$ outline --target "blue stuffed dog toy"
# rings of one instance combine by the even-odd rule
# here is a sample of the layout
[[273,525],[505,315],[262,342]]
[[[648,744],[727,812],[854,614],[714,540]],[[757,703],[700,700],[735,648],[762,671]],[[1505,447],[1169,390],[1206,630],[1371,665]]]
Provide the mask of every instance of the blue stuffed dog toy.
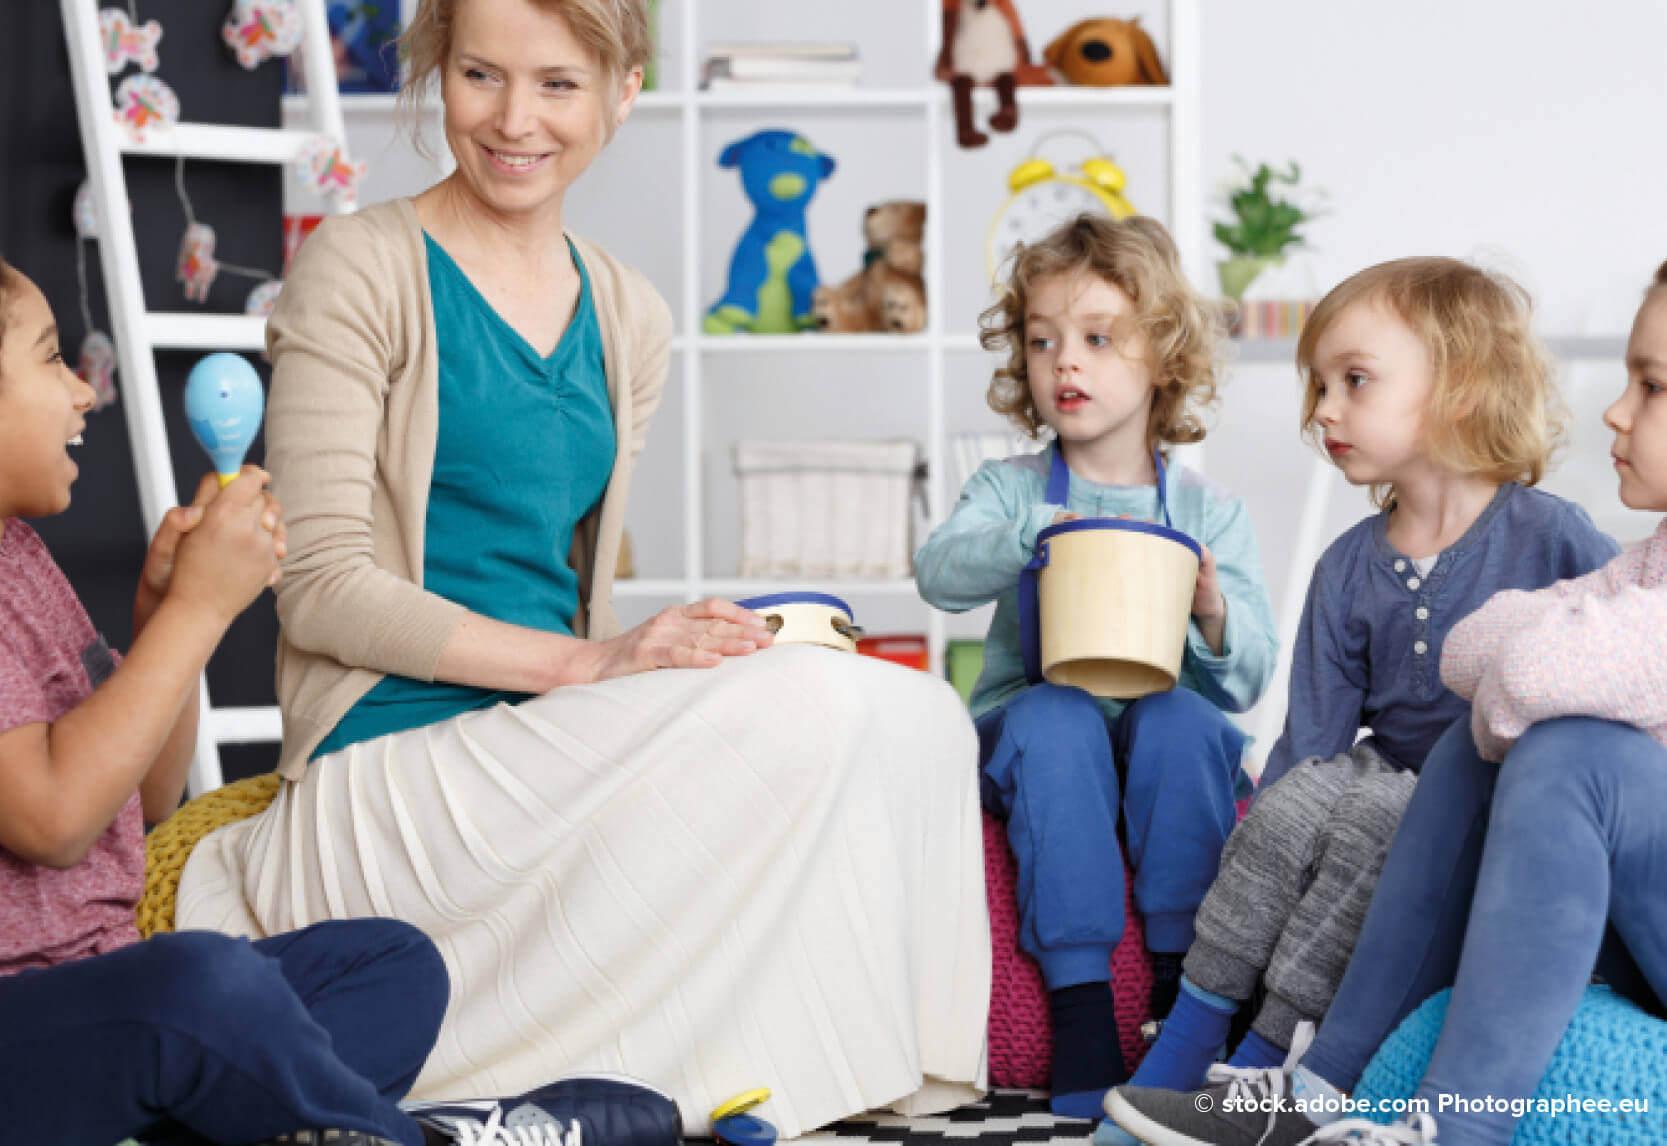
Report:
[[705,333],[789,333],[815,326],[810,300],[819,280],[806,235],[805,209],[820,183],[834,171],[835,162],[793,131],[763,130],[727,146],[718,161],[721,167],[739,167],[745,193],[757,212],[735,248],[730,265],[726,293],[708,311],[702,323]]

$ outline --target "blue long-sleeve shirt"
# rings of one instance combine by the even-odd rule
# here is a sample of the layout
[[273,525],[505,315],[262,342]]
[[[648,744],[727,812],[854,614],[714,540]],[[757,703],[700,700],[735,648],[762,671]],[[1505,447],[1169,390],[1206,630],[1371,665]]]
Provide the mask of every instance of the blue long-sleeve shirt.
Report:
[[1502,589],[1532,590],[1597,569],[1620,552],[1614,540],[1599,532],[1582,508],[1548,493],[1507,482],[1457,543],[1443,550],[1426,575],[1387,541],[1388,510],[1365,519],[1338,538],[1321,557],[1312,576],[1293,652],[1285,729],[1267,758],[1258,790],[1264,792],[1298,761],[1315,756],[1327,759],[1347,750],[1365,727],[1375,747],[1393,762],[1417,771],[1439,735],[1466,711],[1466,702],[1442,685],[1439,671],[1442,645],[1452,627]]
[[[1127,516],[1153,521],[1158,511],[1155,486],[1101,485],[1071,474],[1066,505],[1047,504],[1046,494],[1053,449],[984,463],[967,483],[950,518],[935,529],[915,555],[916,584],[922,597],[935,607],[958,613],[996,600],[996,610],[985,643],[983,669],[970,700],[975,716],[1000,706],[1028,687],[1023,665],[1018,608],[1020,572],[1033,555],[1038,533],[1065,509],[1087,518]],[[1179,685],[1196,691],[1227,712],[1243,712],[1257,701],[1274,675],[1277,638],[1256,541],[1242,500],[1182,465],[1167,466],[1166,493],[1172,525],[1210,548],[1215,558],[1227,612],[1222,654],[1213,653],[1195,622],[1190,625]],[[1121,712],[1125,701],[1103,698],[1099,701],[1109,720]]]

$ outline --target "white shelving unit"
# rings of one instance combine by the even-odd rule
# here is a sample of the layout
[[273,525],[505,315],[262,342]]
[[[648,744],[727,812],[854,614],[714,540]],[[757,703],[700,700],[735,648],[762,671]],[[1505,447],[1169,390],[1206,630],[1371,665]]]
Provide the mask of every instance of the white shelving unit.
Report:
[[[680,198],[681,231],[680,284],[657,282],[668,298],[680,298],[671,382],[680,391],[682,548],[678,574],[616,581],[615,595],[628,615],[631,601],[651,605],[712,595],[739,597],[797,587],[833,592],[851,600],[861,619],[864,599],[917,602],[920,630],[927,635],[933,671],[942,671],[948,619],[918,600],[912,581],[784,583],[714,575],[706,538],[711,501],[706,460],[730,444],[709,439],[707,413],[727,396],[711,392],[745,359],[776,354],[796,363],[831,355],[906,355],[921,366],[924,418],[916,433],[928,466],[927,498],[931,525],[942,519],[957,494],[947,476],[946,358],[979,351],[971,312],[946,313],[946,161],[956,149],[948,87],[927,80],[940,36],[942,8],[938,0],[914,0],[928,50],[918,85],[838,88],[800,92],[705,92],[694,90],[707,40],[735,37],[706,32],[701,15],[722,9],[724,0],[677,0],[676,19],[662,24],[662,78],[685,86],[641,94],[632,119],[678,129],[678,159],[666,184]],[[790,125],[795,114],[813,115],[818,123],[881,117],[888,126],[909,124],[919,131],[927,217],[926,255],[927,329],[919,334],[706,336],[700,321],[723,271],[702,248],[708,166],[720,135],[751,118],[768,117]],[[1126,114],[1156,115],[1165,121],[1165,198],[1138,202],[1172,229],[1193,281],[1208,282],[1201,177],[1199,39],[1200,0],[1149,0],[1168,29],[1159,46],[1172,75],[1169,87],[1099,89],[1082,87],[1020,88],[1021,118],[1037,112],[1049,125],[1114,126]],[[341,98],[350,126],[392,132],[397,108],[396,96],[346,94]],[[981,159],[986,185],[999,188],[1009,169],[996,159]],[[993,106],[993,91],[975,92],[976,114],[985,118]],[[285,119],[304,115],[307,97],[287,96]],[[672,448],[664,424],[651,439],[650,450]],[[981,233],[954,235],[956,244],[984,243]],[[1044,41],[1041,27],[1030,29],[1035,51]],[[355,144],[359,153],[376,163],[374,149]],[[1036,118],[1019,131],[1036,133]]]
[[[948,89],[941,84],[904,88],[861,88],[789,94],[679,91],[645,93],[637,113],[679,116],[682,130],[682,311],[674,350],[681,360],[684,536],[682,578],[617,581],[617,598],[697,598],[711,594],[736,597],[795,587],[784,583],[709,576],[704,543],[706,502],[703,461],[715,446],[704,434],[708,384],[732,356],[771,353],[814,355],[868,352],[911,354],[924,359],[925,421],[922,438],[928,469],[927,497],[932,524],[942,519],[958,491],[946,487],[945,359],[948,352],[978,349],[969,316],[945,314],[945,151],[954,147]],[[910,116],[920,124],[925,169],[927,330],[917,335],[802,335],[709,337],[698,333],[712,283],[702,262],[701,237],[703,169],[708,150],[709,112],[794,112],[795,110],[863,114],[879,111]],[[1131,108],[1159,109],[1169,117],[1169,200],[1162,214],[1174,229],[1190,275],[1204,270],[1202,193],[1200,183],[1198,0],[1169,0],[1169,40],[1163,49],[1171,64],[1172,86],[1147,89],[1021,88],[1021,112],[1046,109],[1100,117]],[[710,0],[689,0],[681,21],[679,74],[686,83],[699,75],[704,38],[699,15]],[[863,597],[918,599],[912,581],[798,583],[847,597],[861,614]],[[942,671],[947,626],[944,614],[919,604],[934,672]],[[935,49],[939,39],[941,6],[934,0],[918,3],[925,26],[925,43]],[[979,92],[978,107],[987,112],[990,92]]]

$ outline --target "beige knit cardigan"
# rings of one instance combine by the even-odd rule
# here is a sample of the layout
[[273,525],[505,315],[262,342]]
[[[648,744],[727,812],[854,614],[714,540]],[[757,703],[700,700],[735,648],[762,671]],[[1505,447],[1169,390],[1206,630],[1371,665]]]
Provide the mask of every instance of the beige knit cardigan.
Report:
[[[444,646],[467,614],[465,607],[422,589],[424,532],[438,421],[438,357],[423,232],[411,200],[401,199],[323,222],[300,250],[266,331],[273,370],[266,425],[266,463],[285,513],[289,548],[276,594],[280,630],[276,667],[284,740],[278,770],[287,779],[300,779],[313,752],[351,707],[387,673],[431,681]],[[600,640],[621,631],[610,600],[631,474],[666,379],[672,332],[671,312],[647,279],[588,242],[570,235],[589,275],[604,351],[608,388],[619,448],[603,500],[577,527],[568,560],[580,580],[575,633]]]

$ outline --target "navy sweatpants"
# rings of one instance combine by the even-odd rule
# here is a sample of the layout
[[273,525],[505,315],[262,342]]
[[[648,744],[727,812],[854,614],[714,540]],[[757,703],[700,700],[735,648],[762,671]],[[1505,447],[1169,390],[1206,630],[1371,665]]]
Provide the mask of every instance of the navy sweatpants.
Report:
[[1235,789],[1246,738],[1226,715],[1201,695],[1183,688],[1151,695],[1129,704],[1110,728],[1095,698],[1080,689],[1041,683],[979,718],[984,805],[1005,821],[1016,858],[1020,945],[1039,962],[1048,990],[1107,979],[1110,955],[1124,931],[1124,870],[1117,829],[1120,817],[1125,823],[1134,896],[1143,916],[1149,950],[1184,952],[1194,940],[1193,916],[1216,874],[1222,849],[1236,821]]
[[304,1128],[340,1128],[372,1133],[406,1146],[423,1146],[422,1130],[397,1105],[417,1077],[438,1033],[449,995],[449,979],[436,948],[420,931],[396,920],[370,919],[325,923],[253,943],[209,932],[168,933],[105,955],[0,979],[0,1146],[58,1143],[108,1146],[132,1135],[155,1142],[247,1144]]

